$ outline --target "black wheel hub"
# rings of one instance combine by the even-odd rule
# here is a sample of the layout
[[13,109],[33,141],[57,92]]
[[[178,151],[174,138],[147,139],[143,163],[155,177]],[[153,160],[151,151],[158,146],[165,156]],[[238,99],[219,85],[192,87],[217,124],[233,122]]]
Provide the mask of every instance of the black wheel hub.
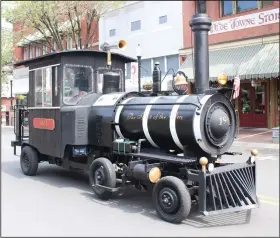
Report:
[[105,181],[105,176],[104,169],[105,168],[101,167],[97,169],[94,174],[95,182],[95,184],[102,185],[103,185]]
[[176,193],[173,189],[169,188],[164,188],[160,191],[159,196],[159,203],[163,211],[169,213],[175,213],[179,206],[179,201],[178,197]]

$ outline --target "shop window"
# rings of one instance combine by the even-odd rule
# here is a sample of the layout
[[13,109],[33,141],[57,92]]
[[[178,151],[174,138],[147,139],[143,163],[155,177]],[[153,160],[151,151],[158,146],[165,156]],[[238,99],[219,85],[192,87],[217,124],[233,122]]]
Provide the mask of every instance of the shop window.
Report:
[[222,16],[226,16],[234,14],[233,13],[233,9],[234,9],[233,5],[233,1],[222,1]]
[[50,67],[46,68],[40,69],[35,70],[35,107],[51,107],[52,105],[52,68]]
[[237,1],[237,11],[235,12],[239,13],[248,11],[256,9],[258,9],[258,1],[254,1],[253,0],[249,1]]
[[197,4],[196,8],[197,6],[197,13],[206,13],[206,1],[204,0],[199,0],[196,2]]
[[131,31],[134,31],[142,29],[141,28],[141,21],[139,20],[137,21],[131,22]]

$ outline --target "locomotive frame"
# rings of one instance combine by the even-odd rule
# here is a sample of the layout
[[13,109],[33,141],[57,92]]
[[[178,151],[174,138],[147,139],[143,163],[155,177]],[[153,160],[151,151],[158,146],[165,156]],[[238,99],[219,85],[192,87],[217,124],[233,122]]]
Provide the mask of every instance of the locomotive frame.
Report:
[[[189,215],[193,201],[198,202],[198,211],[205,215],[212,215],[255,208],[259,207],[256,192],[256,169],[255,158],[257,151],[252,149],[252,155],[242,163],[221,163],[220,158],[225,154],[236,154],[228,151],[236,135],[237,123],[234,109],[225,94],[233,89],[209,89],[208,31],[210,30],[211,21],[206,14],[199,14],[194,16],[190,23],[195,39],[195,80],[196,94],[171,96],[155,87],[153,92],[145,94],[141,92],[125,92],[124,68],[126,63],[137,60],[118,54],[111,54],[110,48],[125,48],[127,42],[121,41],[115,46],[104,45],[104,52],[79,50],[56,53],[17,63],[15,66],[27,65],[30,70],[28,108],[15,107],[16,119],[16,140],[11,142],[16,154],[16,145],[21,147],[20,165],[24,174],[30,176],[36,175],[39,162],[47,162],[72,170],[80,170],[88,172],[90,185],[97,196],[102,199],[110,199],[113,193],[130,185],[140,189],[153,190],[153,202],[158,215],[165,221],[179,223]],[[51,86],[51,102],[49,106],[36,107],[35,83],[37,79],[47,75],[47,70],[42,69],[49,69],[49,82]],[[78,86],[78,92],[85,90],[86,94],[73,103],[65,103],[66,91],[65,80],[74,76],[70,92],[73,93]],[[27,114],[29,121],[29,136],[27,140],[22,133],[22,120]],[[97,80],[99,74],[103,74],[102,93],[98,93]],[[46,93],[41,95],[42,100],[47,98]],[[154,83],[158,85],[158,78],[154,77]],[[67,66],[71,69],[67,75]],[[163,110],[163,114],[154,114]],[[161,127],[169,130],[161,131]],[[37,75],[36,70],[42,70]],[[163,119],[155,122],[159,117]]]

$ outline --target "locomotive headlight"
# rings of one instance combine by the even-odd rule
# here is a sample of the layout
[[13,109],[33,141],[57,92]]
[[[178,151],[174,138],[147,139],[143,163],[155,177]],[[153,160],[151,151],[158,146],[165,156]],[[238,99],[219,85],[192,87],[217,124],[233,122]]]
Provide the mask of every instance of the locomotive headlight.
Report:
[[155,183],[160,179],[161,175],[161,170],[157,167],[155,167],[151,169],[148,175],[150,182]]
[[214,164],[213,163],[209,163],[208,166],[208,171],[211,172],[214,170]]
[[226,74],[220,74],[217,79],[217,80],[220,86],[221,85],[225,85],[227,82],[228,81],[227,76]]

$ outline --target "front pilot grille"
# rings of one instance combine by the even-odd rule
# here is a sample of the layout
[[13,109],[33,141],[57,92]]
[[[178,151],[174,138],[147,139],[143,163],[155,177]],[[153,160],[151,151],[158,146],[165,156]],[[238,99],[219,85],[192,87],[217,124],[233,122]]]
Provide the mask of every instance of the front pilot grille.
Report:
[[206,177],[206,192],[207,190],[206,199],[206,212],[220,211],[224,210],[248,207],[251,207],[257,205],[257,201],[255,181],[255,165],[251,165],[239,167],[233,164],[233,165],[222,166],[216,169],[215,173],[207,174]]

